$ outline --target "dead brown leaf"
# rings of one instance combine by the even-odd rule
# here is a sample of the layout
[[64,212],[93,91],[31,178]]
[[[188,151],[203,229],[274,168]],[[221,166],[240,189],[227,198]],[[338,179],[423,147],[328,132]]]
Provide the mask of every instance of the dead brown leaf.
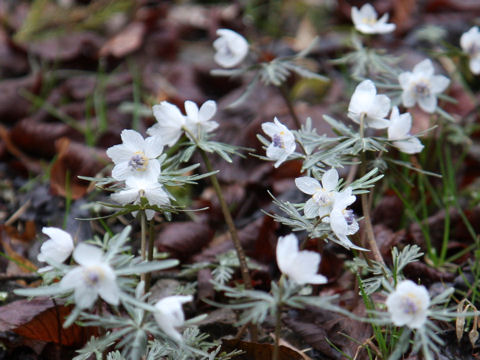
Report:
[[[239,340],[234,340],[222,339],[222,350],[228,352],[238,349],[244,351],[244,353],[240,355],[235,357],[235,359],[242,360],[272,360],[274,346],[270,344],[264,344],[252,342],[243,341]],[[279,360],[303,360],[303,355],[288,347],[280,345],[279,348]]]
[[169,252],[172,257],[182,260],[187,259],[199,252],[199,251],[213,239],[214,231],[208,225],[191,221],[187,222],[177,222],[165,224],[165,225],[157,236],[156,243],[159,250]]
[[119,58],[121,58],[127,55],[136,51],[142,46],[144,37],[146,32],[146,25],[142,22],[133,22],[116,35],[107,41],[100,49],[99,54],[101,57],[108,56],[113,56]]
[[0,307],[0,331],[12,331],[26,338],[36,340],[55,343],[67,346],[81,346],[85,344],[92,335],[97,335],[96,328],[90,327],[85,327],[74,324],[67,329],[63,329],[62,324],[71,311],[73,306],[56,305],[52,300],[44,298],[38,298],[31,300],[19,300],[4,306]]
[[67,138],[63,137],[55,142],[58,156],[51,169],[50,180],[50,187],[53,194],[63,196],[70,196],[74,199],[79,199],[88,191],[89,183],[78,178],[78,176],[95,176],[105,165],[108,161],[103,150],[88,147],[83,144],[71,141]]

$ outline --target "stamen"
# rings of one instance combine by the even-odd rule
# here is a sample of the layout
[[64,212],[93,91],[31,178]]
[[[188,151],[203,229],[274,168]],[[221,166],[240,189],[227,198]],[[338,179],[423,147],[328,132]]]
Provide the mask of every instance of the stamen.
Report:
[[345,209],[343,212],[343,214],[348,226],[349,226],[353,224],[355,219],[353,210],[349,209]]
[[86,268],[84,274],[86,283],[91,286],[96,286],[103,277],[103,271],[100,267],[95,266],[93,267]]
[[430,95],[430,89],[427,83],[423,81],[419,81],[415,86],[415,90],[416,94],[420,97],[425,97]]
[[281,136],[277,134],[275,134],[272,139],[273,145],[275,147],[284,148],[284,145],[283,140]]
[[415,314],[418,310],[418,308],[416,302],[410,297],[412,296],[408,296],[404,298],[402,304],[403,312],[406,314],[411,315]]
[[136,152],[131,158],[128,164],[131,169],[138,171],[146,171],[148,163],[148,159],[144,154],[143,152]]

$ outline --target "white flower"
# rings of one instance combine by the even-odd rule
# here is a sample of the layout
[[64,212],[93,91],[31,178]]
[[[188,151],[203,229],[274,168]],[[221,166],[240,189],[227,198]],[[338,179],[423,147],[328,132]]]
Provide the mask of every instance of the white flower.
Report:
[[410,328],[417,329],[423,326],[426,321],[427,317],[428,308],[430,304],[430,297],[427,289],[423,286],[415,284],[413,281],[405,280],[398,284],[394,292],[393,292],[387,297],[386,304],[388,311],[391,316],[393,324],[397,326],[402,326],[406,325]]
[[151,137],[145,139],[137,132],[133,130],[123,130],[121,134],[122,144],[112,146],[106,151],[107,155],[111,158],[115,165],[112,171],[112,177],[117,180],[125,180],[132,176],[145,177],[156,180],[160,173],[160,164],[156,158],[163,152],[163,145],[159,138]]
[[354,202],[355,202],[356,198],[352,193],[352,188],[347,188],[341,192],[336,193],[334,197],[334,205],[329,217],[330,227],[339,240],[342,245],[348,249],[351,248],[359,250],[366,251],[366,249],[356,246],[348,239],[347,235],[355,234],[359,229],[359,227],[352,210],[346,208]]
[[318,217],[322,218],[329,215],[333,207],[333,202],[336,191],[335,190],[337,186],[339,177],[338,173],[335,169],[331,169],[323,174],[320,186],[319,181],[311,177],[304,177],[296,178],[295,181],[296,186],[303,192],[312,196],[305,204],[304,212],[306,218],[313,218]]
[[185,101],[186,120],[185,127],[196,139],[200,138],[202,134],[210,132],[217,128],[219,124],[211,119],[215,114],[217,109],[215,101],[209,100],[204,103],[199,109],[195,103],[191,101]]
[[393,141],[393,145],[403,152],[409,154],[413,154],[418,153],[422,151],[424,146],[423,146],[418,138],[414,137],[409,134],[412,124],[412,119],[410,113],[400,114],[398,108],[394,107],[391,114],[390,119],[390,124],[388,128],[388,139]]
[[183,132],[183,127],[186,121],[185,117],[177,106],[166,101],[163,101],[159,104],[153,106],[153,113],[158,123],[147,130],[147,134],[159,137],[164,145],[173,146],[178,141]]
[[384,14],[381,18],[377,20],[377,14],[373,6],[367,3],[368,4],[363,5],[360,10],[354,6],[351,11],[351,17],[356,29],[360,32],[367,34],[380,34],[389,33],[395,30],[396,26],[395,24],[387,23],[388,19],[388,14]]
[[470,58],[469,63],[469,67],[473,74],[480,74],[480,33],[478,27],[472,27],[469,31],[463,33],[460,39],[460,44],[463,51],[468,54]]
[[213,43],[216,53],[214,57],[215,62],[221,66],[227,68],[233,67],[241,63],[247,55],[249,50],[249,45],[245,38],[239,34],[229,29],[218,29],[216,33],[219,37]]
[[276,251],[277,264],[282,273],[288,276],[289,279],[300,285],[309,283],[314,284],[323,284],[327,282],[327,278],[323,275],[317,274],[318,267],[320,263],[321,258],[318,253],[310,251],[299,251],[297,238],[294,234],[290,234],[279,238],[278,241]]
[[73,240],[70,234],[65,231],[58,228],[52,227],[43,227],[41,231],[49,237],[49,239],[43,243],[40,249],[40,252],[37,257],[38,261],[44,262],[50,259],[58,263],[63,263],[71,254],[73,250],[74,246]]
[[97,247],[83,243],[80,243],[73,252],[73,258],[79,265],[67,273],[59,283],[61,290],[65,291],[74,290],[74,297],[76,306],[83,309],[90,308],[99,296],[108,303],[115,305],[119,305],[119,295],[120,291],[116,282],[116,276],[114,271],[103,258],[103,253],[101,249]]
[[374,83],[370,80],[363,80],[356,88],[351,98],[348,110],[348,117],[352,119],[356,123],[360,124],[363,115],[364,126],[378,129],[382,129],[387,127],[389,123],[385,118],[388,114],[390,110],[390,99],[385,95],[377,95],[377,91]]
[[153,314],[158,325],[165,333],[178,342],[182,342],[182,335],[175,328],[180,327],[185,323],[184,314],[182,308],[182,304],[192,301],[193,297],[189,295],[187,296],[169,296],[158,301],[154,306],[159,310]]
[[275,169],[282,164],[288,157],[291,154],[295,151],[296,146],[295,139],[293,134],[288,128],[278,121],[276,117],[274,119],[274,123],[270,122],[264,123],[262,125],[262,129],[266,134],[272,138],[272,142],[267,148],[266,153],[267,157],[273,160],[278,160],[274,165]]
[[434,75],[434,69],[432,63],[429,59],[425,59],[414,67],[412,72],[403,72],[398,77],[400,85],[403,89],[402,98],[403,105],[406,107],[413,107],[417,101],[421,109],[428,113],[432,113],[435,111],[437,104],[437,95],[442,92],[448,87],[450,80],[446,77],[442,75]]
[[[111,196],[114,201],[123,205],[131,203],[135,204],[139,204],[142,197],[145,197],[151,205],[163,206],[170,203],[168,194],[164,190],[162,185],[156,181],[144,178],[129,178],[126,182],[126,189],[112,194]],[[152,219],[156,211],[150,209],[145,210],[148,221]],[[135,217],[136,212],[132,213]]]

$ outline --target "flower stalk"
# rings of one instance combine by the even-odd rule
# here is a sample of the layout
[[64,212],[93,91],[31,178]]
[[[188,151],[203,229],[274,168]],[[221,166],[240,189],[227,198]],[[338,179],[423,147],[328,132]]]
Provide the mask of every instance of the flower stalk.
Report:
[[[372,252],[374,259],[381,264],[385,264],[385,263],[376,242],[370,215],[370,208],[368,196],[368,192],[361,195],[361,201],[363,214],[364,218],[365,234],[370,248]],[[366,164],[367,164],[365,151],[363,150],[361,154],[360,176],[363,177],[367,173]],[[361,138],[364,139],[365,113],[362,113],[360,117],[360,128],[359,130]]]
[[281,84],[283,85],[277,87],[285,103],[286,104],[290,114],[294,121],[295,125],[297,129],[301,129],[301,122],[298,117],[295,110],[292,102],[288,93],[288,91],[284,84]]
[[279,280],[278,287],[278,297],[276,305],[275,328],[275,334],[274,347],[272,359],[274,360],[278,360],[279,358],[279,345],[281,326],[282,298],[283,289],[284,281],[284,276],[283,273]]
[[[217,178],[215,174],[209,176],[221,206],[222,212],[224,216],[228,228],[239,260],[240,268],[243,280],[247,289],[252,289],[252,283],[248,268],[245,254],[243,249],[234,223],[229,209],[227,204],[225,200],[219,183]],[[199,148],[199,150],[207,170],[207,172],[212,172],[214,171],[210,161],[207,155],[203,149]]]
[[[141,220],[141,256],[142,260],[146,261],[146,249],[147,245],[146,240],[146,216],[145,211],[141,211],[141,216],[140,214]],[[141,274],[141,281],[146,281],[146,274],[144,273],[145,274]]]

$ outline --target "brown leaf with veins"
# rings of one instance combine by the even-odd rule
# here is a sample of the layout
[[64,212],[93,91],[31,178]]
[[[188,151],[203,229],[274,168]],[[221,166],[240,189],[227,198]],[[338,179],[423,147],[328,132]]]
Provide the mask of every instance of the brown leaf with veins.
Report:
[[0,307],[0,332],[12,331],[26,338],[36,340],[55,343],[66,346],[81,346],[85,344],[91,336],[98,334],[96,328],[90,327],[85,327],[74,324],[65,330],[62,326],[63,323],[72,310],[73,306],[56,305],[52,300],[45,298],[36,298],[32,300],[19,300]]

